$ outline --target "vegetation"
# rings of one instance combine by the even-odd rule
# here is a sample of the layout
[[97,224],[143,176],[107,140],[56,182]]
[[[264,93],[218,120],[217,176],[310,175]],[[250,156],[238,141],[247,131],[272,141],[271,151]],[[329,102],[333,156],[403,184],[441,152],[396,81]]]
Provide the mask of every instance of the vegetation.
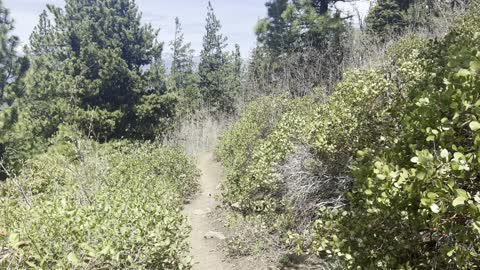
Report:
[[285,266],[308,258],[323,269],[476,269],[480,263],[480,187],[478,182],[480,135],[480,5],[472,1],[378,0],[360,27],[334,6],[336,0],[274,0],[266,2],[267,16],[256,25],[257,45],[245,66],[237,44],[231,53],[212,4],[208,2],[203,43],[198,66],[190,43],[185,40],[180,18],[175,18],[175,32],[169,45],[173,60],[169,70],[162,59],[165,44],[157,39],[158,30],[142,22],[141,13],[133,0],[65,0],[65,7],[46,6],[25,50],[25,56],[18,56],[19,39],[12,34],[14,23],[0,1],[0,269],[191,269],[188,239],[189,229],[182,206],[197,192],[199,174],[192,160],[179,149],[182,145],[191,155],[215,143],[220,130],[236,119],[219,140],[215,153],[227,171],[222,187],[222,201],[229,210],[226,222],[236,230],[227,241],[229,255],[263,255],[271,249],[282,252],[276,258]]
[[0,240],[3,253],[0,266],[7,267],[41,269],[150,269],[154,268],[169,269],[187,269],[190,262],[183,256],[188,250],[187,236],[189,231],[181,212],[182,203],[196,190],[196,180],[198,173],[192,162],[178,151],[162,147],[157,144],[135,144],[120,142],[102,145],[82,138],[66,127],[60,127],[60,131],[55,138],[55,146],[50,147],[46,153],[28,161],[21,173],[0,186],[2,217],[0,224],[0,231],[5,233]]
[[220,22],[216,17],[211,3],[209,1],[206,23],[206,33],[203,40],[203,48],[201,52],[201,60],[199,66],[199,75],[200,79],[199,86],[205,104],[210,107],[222,111],[231,111],[232,99],[231,93],[229,93],[225,79],[227,63],[226,60],[226,56],[223,50],[225,50],[227,38],[220,33],[221,26]]
[[[316,254],[332,267],[348,268],[457,269],[473,269],[479,262],[479,188],[477,184],[477,116],[479,66],[478,41],[480,26],[474,18],[480,15],[479,6],[473,6],[469,12],[453,26],[445,36],[434,40],[427,40],[414,36],[408,36],[390,47],[383,61],[390,64],[377,68],[347,72],[331,94],[325,100],[319,89],[300,99],[264,98],[248,107],[239,120],[223,137],[217,151],[225,165],[228,174],[224,189],[226,202],[246,215],[261,217],[261,222],[283,236],[286,244],[298,252]],[[313,100],[324,100],[319,104]]]
[[[1,178],[0,187],[0,268],[33,269],[189,269],[188,244],[189,227],[182,213],[183,204],[197,191],[197,171],[192,160],[179,151],[162,145],[161,140],[173,127],[177,115],[189,114],[200,108],[201,98],[198,94],[199,84],[193,61],[193,53],[184,42],[179,20],[176,20],[177,35],[171,45],[174,53],[174,66],[168,75],[162,60],[163,43],[157,41],[157,31],[150,25],[144,25],[138,8],[133,0],[105,1],[66,1],[64,7],[49,5],[42,13],[25,49],[26,57],[17,56],[19,39],[11,34],[13,21],[0,1],[0,84],[1,88],[0,131]],[[235,89],[240,88],[239,47],[236,54],[225,60],[225,76],[235,82]]]

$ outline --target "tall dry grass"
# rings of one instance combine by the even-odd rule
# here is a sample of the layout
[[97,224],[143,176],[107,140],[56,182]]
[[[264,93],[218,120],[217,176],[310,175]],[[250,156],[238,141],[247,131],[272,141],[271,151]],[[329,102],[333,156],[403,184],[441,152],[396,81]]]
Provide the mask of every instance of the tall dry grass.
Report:
[[163,143],[168,146],[177,147],[182,149],[189,155],[193,157],[197,157],[203,153],[212,152],[215,148],[220,137],[227,128],[237,119],[237,115],[224,113],[220,114],[212,114],[208,108],[202,108],[194,113],[186,115],[176,120],[175,126],[174,130],[165,136]]

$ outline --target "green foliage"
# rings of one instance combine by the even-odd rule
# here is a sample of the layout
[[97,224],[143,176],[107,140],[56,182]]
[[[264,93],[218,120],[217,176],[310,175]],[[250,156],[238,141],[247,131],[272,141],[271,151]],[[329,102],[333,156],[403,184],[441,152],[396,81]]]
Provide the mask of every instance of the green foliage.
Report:
[[384,36],[391,34],[398,34],[406,25],[405,15],[404,13],[405,9],[401,7],[398,0],[379,0],[375,5],[370,11],[366,19],[366,23],[369,30],[374,35]]
[[240,119],[221,139],[217,152],[227,170],[227,180],[224,186],[225,190],[224,199],[227,204],[234,205],[246,213],[261,212],[266,213],[283,209],[280,193],[282,188],[275,174],[275,167],[281,163],[293,148],[295,140],[301,141],[301,131],[308,121],[313,104],[313,98],[290,100],[284,97],[273,98],[265,97],[258,100],[249,105],[242,114]]
[[242,84],[243,68],[243,61],[241,56],[240,47],[238,44],[235,44],[235,48],[233,52],[228,56],[227,76],[227,84],[229,88],[229,93],[231,93],[234,97],[238,97],[241,93]]
[[293,100],[285,98],[263,98],[251,104],[242,115],[240,119],[221,140],[218,153],[227,169],[228,174],[224,198],[228,204],[239,204],[244,212],[270,212],[284,209],[282,201],[281,182],[276,173],[276,168],[283,163],[287,155],[292,152],[295,144],[306,144],[313,148],[317,156],[330,165],[332,170],[346,170],[346,166],[358,148],[368,143],[381,143],[379,136],[383,127],[388,125],[388,117],[383,115],[389,96],[393,93],[393,87],[378,71],[348,73],[346,79],[338,85],[335,93],[321,106],[315,105],[315,100],[311,97]]
[[173,54],[173,59],[171,68],[170,73],[170,80],[172,80],[171,91],[181,91],[188,87],[192,82],[194,74],[193,73],[193,51],[190,43],[184,43],[184,35],[182,31],[182,27],[180,22],[178,18],[175,18],[175,35],[174,39],[170,44],[171,50]]
[[266,48],[275,57],[282,54],[300,50],[307,47],[324,48],[327,43],[333,40],[346,29],[343,21],[337,13],[333,15],[328,13],[328,3],[334,1],[324,0],[319,1],[315,0],[296,1],[280,0],[275,0],[265,3],[268,10],[268,17],[260,20],[256,27],[257,39],[261,47]]
[[[287,243],[299,252],[315,253],[326,260],[332,260],[344,268],[359,269],[475,269],[480,262],[480,187],[478,183],[478,163],[480,120],[479,102],[480,84],[479,22],[480,9],[477,5],[444,37],[430,42],[410,35],[389,48],[386,59],[393,66],[374,71],[355,71],[347,73],[331,95],[321,104],[307,106],[305,111],[291,101],[283,101],[280,112],[271,110],[279,101],[264,99],[253,104],[222,140],[218,153],[227,167],[228,175],[225,198],[234,208],[242,210],[244,214],[260,213],[272,220],[284,216],[283,193],[277,169],[296,143],[305,144],[314,152],[317,162],[327,167],[325,173],[331,175],[351,175],[354,179],[353,187],[345,196],[346,204],[339,208],[321,208],[310,232],[301,236],[294,233],[287,233]],[[273,124],[267,125],[269,118]]]
[[[13,104],[23,95],[24,89],[24,83],[23,78],[29,66],[29,60],[25,57],[19,57],[16,52],[19,42],[19,38],[10,34],[13,29],[13,22],[9,15],[9,11],[3,5],[2,1],[0,1],[0,159],[4,160],[6,166],[11,165],[14,158],[9,157],[9,149],[11,146],[18,145],[18,138],[17,134],[8,134],[8,130],[15,124],[19,116],[18,108]],[[0,179],[6,178],[4,170],[0,168]],[[28,137],[29,135],[20,137]]]
[[325,103],[316,110],[314,120],[308,125],[306,133],[309,135],[309,144],[313,146],[318,157],[323,161],[330,161],[334,167],[344,167],[359,148],[365,145],[376,144],[382,144],[381,134],[390,121],[389,116],[385,112],[389,105],[390,99],[395,93],[394,86],[377,71],[357,71],[346,74],[344,79],[337,85],[333,94],[329,97]]
[[220,34],[221,26],[220,22],[216,17],[211,2],[208,2],[208,9],[205,28],[206,32],[203,38],[203,47],[201,53],[201,59],[198,70],[200,92],[203,98],[204,104],[215,111],[225,112],[229,112],[233,111],[233,93],[230,92],[227,79],[229,74],[228,65],[228,58],[224,51],[226,45],[227,38]]
[[258,44],[250,59],[246,83],[250,96],[256,97],[264,95],[291,93],[293,97],[301,97],[309,93],[315,88],[320,87],[327,92],[331,91],[334,85],[342,76],[347,49],[346,44],[347,25],[344,19],[340,17],[339,13],[332,13],[328,11],[328,4],[335,1],[325,0],[312,0],[292,1],[276,0],[267,2],[268,15],[259,21],[255,29]]
[[0,265],[24,269],[187,269],[191,266],[185,254],[188,250],[187,238],[189,231],[181,211],[183,201],[196,191],[198,172],[191,160],[175,150],[163,148],[156,144],[136,144],[117,142],[102,145],[83,139],[76,133],[67,128],[60,127],[60,132],[54,139],[47,153],[28,161],[21,174],[0,184],[0,201],[2,216],[0,223]]
[[101,141],[106,141],[117,138],[147,139],[152,140],[162,135],[171,128],[177,101],[176,93],[167,93],[165,69],[161,60],[162,44],[156,41],[157,33],[150,25],[142,25],[140,13],[134,1],[128,0],[115,1],[111,0],[100,1],[66,1],[64,9],[50,6],[40,16],[39,22],[31,36],[28,52],[32,65],[24,80],[25,88],[11,107],[0,112],[1,126],[0,143],[2,147],[2,157],[8,170],[18,171],[24,159],[45,151],[48,141],[58,130],[60,123],[75,126],[84,134]]
[[[31,37],[30,51],[34,64],[27,78],[27,89],[25,100],[32,103],[58,98],[66,99],[77,117],[67,123],[74,124],[79,123],[85,134],[92,134],[103,139],[126,137],[152,139],[157,135],[161,134],[161,130],[144,132],[146,119],[154,124],[165,125],[165,120],[173,114],[172,97],[162,97],[166,91],[164,70],[161,60],[162,44],[156,42],[157,32],[149,25],[142,25],[138,9],[134,2],[129,0],[115,1],[106,0],[102,1],[67,1],[63,10],[49,5],[48,12],[42,13],[39,23]],[[56,128],[52,122],[52,129]]]
[[192,114],[199,110],[202,103],[202,98],[198,86],[198,75],[194,71],[193,50],[190,43],[185,43],[184,36],[181,24],[177,17],[175,20],[175,35],[174,39],[170,44],[171,51],[173,55],[173,59],[168,80],[168,91],[176,93],[178,97],[178,105],[176,111],[177,117],[182,117],[186,115]]
[[478,176],[478,140],[477,131],[479,82],[478,21],[479,9],[474,9],[445,37],[428,45],[419,54],[412,50],[416,58],[406,59],[399,68],[403,74],[406,98],[391,109],[391,113],[399,118],[395,136],[383,147],[370,147],[359,152],[353,171],[356,181],[352,191],[348,196],[350,205],[343,211],[323,212],[323,216],[315,223],[313,249],[319,254],[335,254],[349,262],[352,267],[364,267],[429,269],[433,265],[439,268],[474,269],[479,263],[480,208],[479,187],[475,180]]
[[0,1],[0,106],[12,105],[16,97],[20,96],[23,89],[22,81],[21,79],[28,68],[28,60],[22,57],[18,57],[16,50],[19,44],[19,38],[9,33],[14,29],[12,20],[9,15],[9,10],[4,7],[2,1]]

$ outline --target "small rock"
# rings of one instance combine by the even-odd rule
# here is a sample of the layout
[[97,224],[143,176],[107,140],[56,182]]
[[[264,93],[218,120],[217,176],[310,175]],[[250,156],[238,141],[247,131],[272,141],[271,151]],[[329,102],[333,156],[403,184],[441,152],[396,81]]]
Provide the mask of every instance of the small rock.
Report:
[[213,211],[209,208],[207,208],[203,210],[201,209],[197,209],[193,211],[195,212],[192,212],[196,215],[205,215],[212,212]]
[[211,231],[209,232],[207,232],[204,236],[204,238],[209,239],[215,239],[213,238],[220,240],[225,240],[226,238],[223,233]]

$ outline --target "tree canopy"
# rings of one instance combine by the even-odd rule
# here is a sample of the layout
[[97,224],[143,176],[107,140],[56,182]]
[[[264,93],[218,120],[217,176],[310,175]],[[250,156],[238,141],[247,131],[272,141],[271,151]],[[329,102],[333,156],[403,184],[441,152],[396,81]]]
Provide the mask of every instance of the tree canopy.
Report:
[[141,24],[141,16],[134,1],[129,0],[81,1],[67,0],[64,8],[49,6],[47,12],[42,13],[39,23],[31,37],[30,53],[35,64],[27,79],[28,87],[28,101],[40,102],[52,99],[60,99],[76,117],[70,120],[78,123],[85,133],[90,132],[94,135],[105,139],[124,137],[152,138],[158,135],[152,128],[164,118],[169,118],[173,112],[174,97],[167,95],[165,83],[160,82],[164,72],[161,56],[163,44],[157,41],[157,31],[150,25]]

